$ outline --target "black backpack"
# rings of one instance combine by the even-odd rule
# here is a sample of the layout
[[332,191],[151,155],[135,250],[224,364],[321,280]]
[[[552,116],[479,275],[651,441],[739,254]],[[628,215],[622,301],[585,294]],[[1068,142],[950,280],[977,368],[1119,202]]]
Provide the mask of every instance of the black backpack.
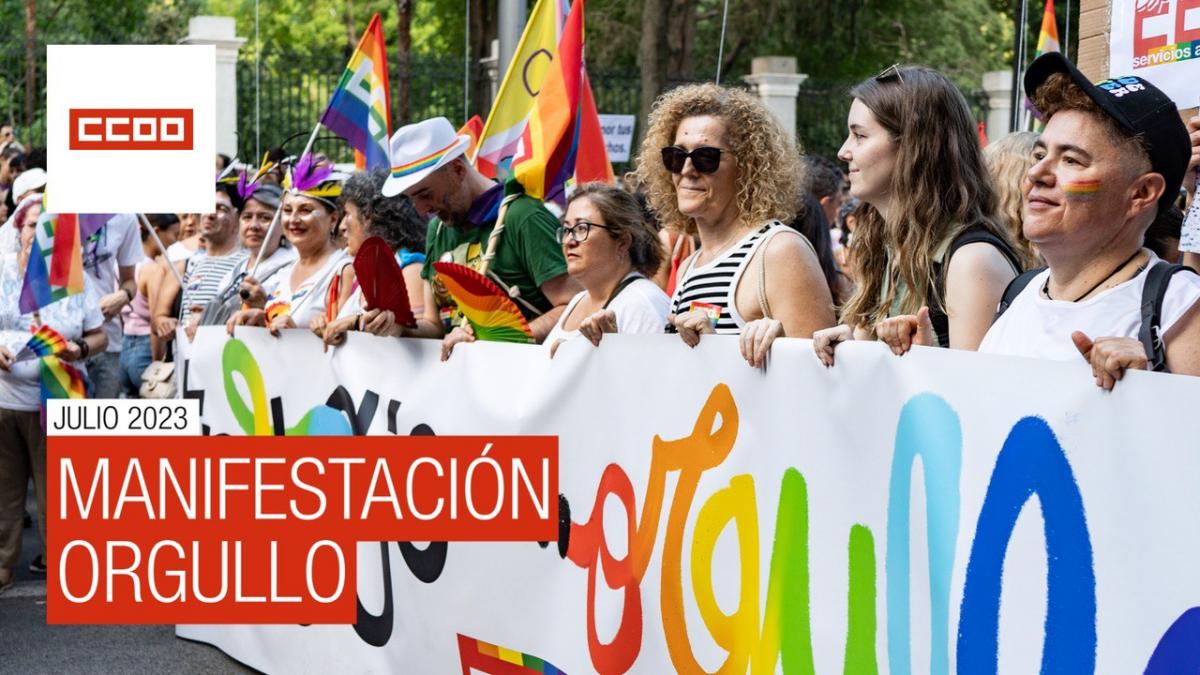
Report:
[[[1194,270],[1184,265],[1159,261],[1150,269],[1143,289],[1141,305],[1141,315],[1142,319],[1138,337],[1145,349],[1148,360],[1148,369],[1157,372],[1166,372],[1165,349],[1161,334],[1161,315],[1163,302],[1171,277],[1175,274],[1185,270],[1196,274]],[[1047,269],[1044,267],[1022,273],[1012,280],[1005,289],[992,324],[1006,311],[1034,277]]]

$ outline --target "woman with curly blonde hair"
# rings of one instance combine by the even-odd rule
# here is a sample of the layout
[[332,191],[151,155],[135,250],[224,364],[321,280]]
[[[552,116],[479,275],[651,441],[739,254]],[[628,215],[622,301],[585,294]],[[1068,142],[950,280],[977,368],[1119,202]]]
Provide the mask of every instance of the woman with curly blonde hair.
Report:
[[986,165],[995,183],[999,200],[998,217],[1009,233],[1025,268],[1031,269],[1042,264],[1040,257],[1022,231],[1023,185],[1027,172],[1034,164],[1034,148],[1040,134],[1027,131],[1010,133],[988,145],[983,151]]
[[833,303],[812,245],[800,234],[782,223],[795,216],[795,186],[801,182],[800,149],[763,105],[747,92],[711,84],[682,86],[661,96],[656,102],[638,155],[638,169],[652,207],[664,227],[698,236],[701,248],[681,265],[668,321],[688,346],[695,346],[703,333],[740,334],[741,355],[753,366],[762,368],[775,337],[807,337],[834,322]]
[[920,66],[893,66],[851,88],[852,101],[847,122],[849,134],[837,156],[848,164],[851,195],[861,200],[851,254],[857,267],[859,286],[843,310],[842,325],[815,334],[813,346],[822,362],[832,366],[835,344],[848,339],[883,340],[897,354],[904,354],[913,344],[975,350],[988,329],[1004,289],[1022,268],[1005,229],[996,219],[997,197],[979,147],[976,123],[962,93],[942,73]]

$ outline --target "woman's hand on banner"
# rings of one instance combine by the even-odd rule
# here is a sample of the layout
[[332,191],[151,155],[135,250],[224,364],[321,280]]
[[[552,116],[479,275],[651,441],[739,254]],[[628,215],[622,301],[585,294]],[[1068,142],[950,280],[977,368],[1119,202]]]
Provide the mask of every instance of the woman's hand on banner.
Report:
[[614,310],[600,310],[586,318],[579,324],[579,333],[585,337],[598,347],[604,333],[618,333],[616,314]]
[[813,348],[820,362],[827,367],[832,367],[834,363],[834,351],[837,344],[853,339],[853,329],[848,325],[844,324],[816,331],[813,336]]
[[742,331],[739,341],[739,345],[742,357],[747,361],[750,366],[757,368],[765,368],[769,352],[776,338],[784,336],[784,331],[782,321],[764,318],[748,322]]
[[916,315],[905,315],[887,318],[876,326],[876,334],[878,339],[886,343],[896,355],[902,355],[908,352],[912,346],[934,346],[936,342],[936,336],[929,315],[929,307],[921,307]]
[[710,333],[716,333],[709,313],[702,310],[692,310],[681,314],[668,316],[668,322],[674,325],[684,343],[693,348],[699,344],[701,334]]

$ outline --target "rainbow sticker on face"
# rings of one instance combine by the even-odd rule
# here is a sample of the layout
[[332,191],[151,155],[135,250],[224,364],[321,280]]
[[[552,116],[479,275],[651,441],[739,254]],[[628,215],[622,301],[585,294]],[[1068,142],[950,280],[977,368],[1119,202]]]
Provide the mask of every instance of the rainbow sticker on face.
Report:
[[1100,188],[1100,181],[1096,180],[1089,180],[1087,181],[1071,181],[1065,183],[1065,193],[1068,198],[1085,200],[1090,199],[1098,193]]

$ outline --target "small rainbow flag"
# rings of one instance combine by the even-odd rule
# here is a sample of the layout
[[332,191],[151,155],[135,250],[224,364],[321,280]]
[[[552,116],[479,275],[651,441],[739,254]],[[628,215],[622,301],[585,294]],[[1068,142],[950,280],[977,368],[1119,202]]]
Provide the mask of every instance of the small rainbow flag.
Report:
[[43,213],[37,221],[33,246],[27,265],[18,307],[22,313],[31,313],[45,306],[84,290],[82,254],[79,220],[77,214],[59,214]]
[[467,156],[473,156],[479,143],[480,138],[483,132],[484,125],[483,121],[479,115],[475,115],[461,128],[458,130],[457,135],[465,135],[469,136],[471,140],[466,152]]
[[270,299],[266,305],[265,310],[266,319],[268,323],[273,322],[277,317],[290,315],[291,311],[290,302],[280,299]]
[[579,142],[582,100],[584,27],[584,0],[575,0],[571,7],[554,57],[521,137],[519,150],[512,163],[512,174],[524,187],[529,196],[543,200],[558,196],[567,180],[573,176]]
[[504,291],[478,272],[468,267],[454,263],[438,262],[433,264],[439,278],[473,328],[477,339],[488,341],[531,343],[535,342],[527,322],[520,311]]
[[321,124],[346,140],[356,151],[364,156],[366,169],[389,168],[390,116],[390,91],[387,68],[387,53],[380,16],[377,12],[372,18],[349,61],[328,105],[320,120]]
[[26,353],[31,357],[38,357],[55,356],[61,353],[66,347],[67,341],[56,331],[48,325],[41,325],[34,333],[17,355],[17,360],[23,360]]
[[495,675],[528,675],[536,673],[546,675],[561,675],[563,671],[541,658],[489,643],[460,634],[457,637],[463,675],[469,675],[474,670]]
[[1094,196],[1100,191],[1100,180],[1089,180],[1087,181],[1077,181],[1067,182],[1064,187],[1065,193],[1067,197],[1076,198],[1089,198]]

